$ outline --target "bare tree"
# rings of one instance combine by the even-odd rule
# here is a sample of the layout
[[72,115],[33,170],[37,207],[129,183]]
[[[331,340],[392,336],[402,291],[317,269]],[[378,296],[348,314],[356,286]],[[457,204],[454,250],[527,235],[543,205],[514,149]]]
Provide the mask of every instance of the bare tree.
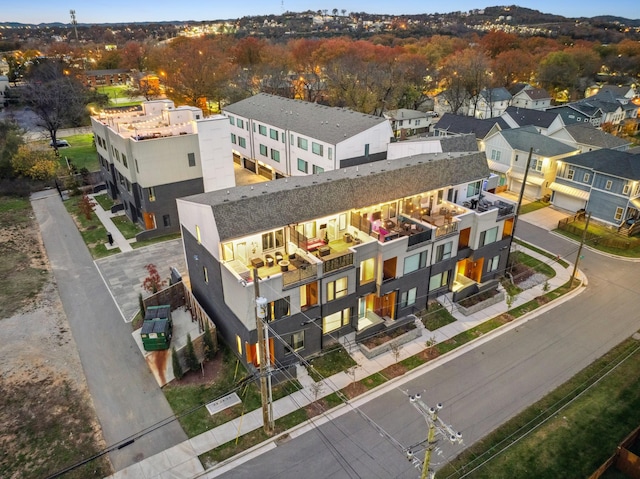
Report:
[[51,139],[52,145],[57,153],[57,133],[59,129],[69,126],[80,126],[87,114],[86,106],[90,99],[88,90],[69,72],[64,70],[61,64],[57,62],[45,62],[35,66],[30,73],[23,92],[23,98],[25,102],[34,112],[38,118],[36,125],[46,129]]

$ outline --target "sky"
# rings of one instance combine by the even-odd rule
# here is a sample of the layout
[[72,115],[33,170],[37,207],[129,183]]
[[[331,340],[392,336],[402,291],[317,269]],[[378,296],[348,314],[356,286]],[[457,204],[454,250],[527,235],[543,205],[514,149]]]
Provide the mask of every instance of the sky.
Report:
[[[325,4],[326,0],[313,1],[303,0],[251,0],[223,2],[219,0],[178,2],[174,0],[162,0],[134,2],[130,0],[100,0],[63,2],[59,0],[28,0],[25,4],[18,1],[6,1],[0,10],[0,23],[8,22],[31,23],[35,24],[57,22],[70,23],[70,10],[75,10],[77,23],[116,23],[146,21],[201,21],[236,18],[254,15],[279,14],[285,11],[327,10],[329,13],[335,8],[349,12],[385,13],[394,15],[462,11],[496,5],[501,3],[484,3],[480,0],[459,0],[450,5],[441,3],[436,7],[424,0],[406,0],[399,2],[384,0],[343,0]],[[601,15],[612,15],[634,19],[640,18],[637,0],[612,0],[608,2],[589,0],[578,2],[543,0],[520,0],[517,5],[547,13],[562,15],[566,17],[589,17]],[[517,3],[511,0],[501,4],[512,4]]]

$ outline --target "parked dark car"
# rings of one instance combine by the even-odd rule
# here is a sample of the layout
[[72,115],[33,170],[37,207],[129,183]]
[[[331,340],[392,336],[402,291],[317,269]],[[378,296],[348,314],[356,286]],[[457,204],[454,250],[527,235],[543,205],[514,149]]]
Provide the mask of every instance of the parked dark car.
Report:
[[[57,139],[56,142],[57,149],[58,148],[70,147],[70,145],[67,140],[62,139]],[[55,142],[51,141],[50,144],[51,147],[53,147]]]

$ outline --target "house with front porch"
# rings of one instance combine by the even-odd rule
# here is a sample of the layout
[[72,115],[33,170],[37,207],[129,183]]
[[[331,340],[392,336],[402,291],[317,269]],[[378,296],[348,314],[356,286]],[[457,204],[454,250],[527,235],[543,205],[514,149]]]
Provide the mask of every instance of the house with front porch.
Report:
[[500,131],[485,139],[485,151],[489,167],[492,172],[499,176],[498,187],[504,187],[511,192],[520,193],[522,188],[529,154],[532,149],[531,159],[524,189],[524,197],[537,199],[551,194],[549,186],[554,180],[557,161],[579,153],[579,149],[539,133],[533,125],[524,127]]
[[341,108],[335,108],[304,101],[262,93],[224,107],[222,112],[229,120],[234,161],[244,167],[269,179],[320,173],[341,168],[385,159],[388,145],[393,135],[389,121],[382,117],[369,115]]
[[[452,291],[462,297],[477,286],[500,277],[507,263],[516,205],[481,190],[482,181],[490,175],[484,153],[434,153],[349,167],[316,175],[280,179],[251,186],[244,186],[177,199],[186,261],[193,294],[212,317],[220,334],[245,365],[258,365],[255,293],[266,299],[270,357],[279,368],[298,362],[296,354],[309,358],[336,343],[339,338],[375,326],[392,324],[425,307],[428,300]],[[471,209],[471,202],[478,204],[481,193],[483,209]]]
[[622,230],[629,230],[640,218],[640,156],[623,151],[608,149],[600,149],[567,158],[558,163],[556,179],[550,186],[553,192],[551,200],[555,206],[571,211],[585,209],[592,213],[592,219]]

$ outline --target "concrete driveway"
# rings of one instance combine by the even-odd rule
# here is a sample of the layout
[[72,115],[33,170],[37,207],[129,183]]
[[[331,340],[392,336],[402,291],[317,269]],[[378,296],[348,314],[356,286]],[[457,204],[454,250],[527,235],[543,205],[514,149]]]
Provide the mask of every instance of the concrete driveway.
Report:
[[551,231],[557,228],[560,220],[570,216],[569,212],[563,210],[559,210],[551,206],[549,206],[523,215],[518,219],[520,220],[532,224],[548,231]]

